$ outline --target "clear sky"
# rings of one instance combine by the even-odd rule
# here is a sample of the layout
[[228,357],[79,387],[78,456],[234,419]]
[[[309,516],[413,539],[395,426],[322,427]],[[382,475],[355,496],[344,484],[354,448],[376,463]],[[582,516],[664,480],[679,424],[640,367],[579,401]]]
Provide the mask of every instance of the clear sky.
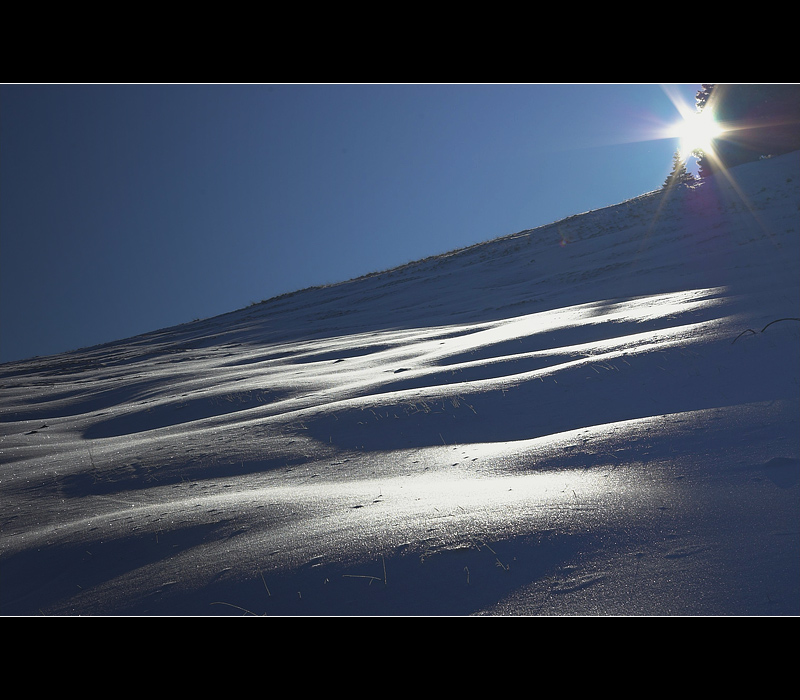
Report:
[[348,279],[613,204],[661,187],[670,170],[678,139],[664,137],[665,128],[680,119],[676,99],[692,106],[699,84],[200,85],[0,85],[0,362],[80,348],[231,311],[282,293]]

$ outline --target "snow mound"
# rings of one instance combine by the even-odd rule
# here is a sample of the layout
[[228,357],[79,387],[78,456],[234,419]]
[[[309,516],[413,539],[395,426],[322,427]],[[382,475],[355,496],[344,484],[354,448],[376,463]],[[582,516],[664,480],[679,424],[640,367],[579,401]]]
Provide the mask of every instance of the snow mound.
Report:
[[649,193],[633,200],[347,282],[298,291],[229,314],[62,355],[0,365],[0,610],[5,615],[792,615],[800,613],[800,444],[798,351],[800,347],[800,155],[793,153],[736,168],[695,185]]

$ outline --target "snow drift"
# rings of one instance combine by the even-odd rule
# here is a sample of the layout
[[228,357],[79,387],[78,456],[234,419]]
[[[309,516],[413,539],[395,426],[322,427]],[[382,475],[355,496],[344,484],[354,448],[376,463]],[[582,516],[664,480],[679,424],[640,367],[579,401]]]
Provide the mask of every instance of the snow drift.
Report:
[[0,365],[0,609],[4,615],[792,615],[800,613],[800,434],[798,353],[800,337],[800,159],[794,153],[736,168],[692,186],[653,192],[630,201],[344,283],[302,290],[230,314],[62,355]]

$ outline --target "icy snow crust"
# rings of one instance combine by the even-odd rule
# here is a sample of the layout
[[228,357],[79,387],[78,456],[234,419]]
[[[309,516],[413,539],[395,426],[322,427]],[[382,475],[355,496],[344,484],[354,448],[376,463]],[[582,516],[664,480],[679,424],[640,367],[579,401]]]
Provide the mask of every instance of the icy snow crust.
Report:
[[794,153],[737,168],[690,188],[649,193],[631,201],[344,283],[300,291],[229,314],[73,353],[0,365],[0,609],[4,615],[792,615],[800,613],[800,414],[798,405],[800,330],[800,158]]

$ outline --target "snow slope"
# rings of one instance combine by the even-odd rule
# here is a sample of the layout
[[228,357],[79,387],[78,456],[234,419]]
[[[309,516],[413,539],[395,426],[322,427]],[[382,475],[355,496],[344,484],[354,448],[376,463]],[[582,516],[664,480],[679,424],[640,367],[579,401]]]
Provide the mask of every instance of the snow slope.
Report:
[[690,188],[649,193],[630,201],[348,282],[299,291],[230,314],[67,354],[0,365],[0,610],[5,615],[792,615],[800,613],[800,433],[798,353],[800,346],[800,154],[794,153],[742,166]]

